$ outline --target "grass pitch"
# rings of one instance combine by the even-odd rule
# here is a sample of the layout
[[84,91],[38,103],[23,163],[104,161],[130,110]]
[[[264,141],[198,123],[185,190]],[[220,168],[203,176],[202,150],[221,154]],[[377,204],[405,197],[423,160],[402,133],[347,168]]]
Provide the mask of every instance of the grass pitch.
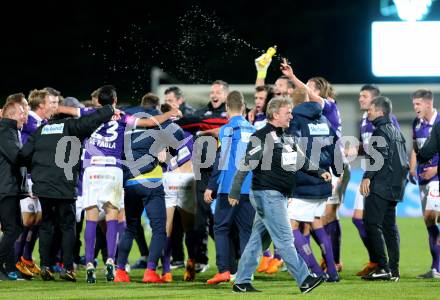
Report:
[[[128,284],[105,283],[102,261],[98,267],[98,283],[94,285],[85,284],[85,273],[83,268],[78,273],[78,282],[72,283],[59,280],[52,282],[43,282],[39,277],[32,281],[0,282],[0,299],[130,299],[278,299],[292,299],[302,297],[309,299],[357,299],[394,299],[440,299],[440,280],[418,280],[415,276],[428,270],[431,264],[427,238],[427,233],[421,218],[415,219],[398,219],[401,238],[401,282],[364,282],[354,275],[363,265],[367,260],[367,254],[350,219],[342,219],[343,235],[342,258],[344,268],[341,274],[341,283],[325,283],[307,295],[301,295],[296,285],[287,272],[283,272],[273,275],[255,274],[254,286],[263,293],[239,294],[231,293],[231,286],[225,282],[216,286],[209,286],[204,282],[216,273],[214,244],[210,242],[210,269],[206,272],[198,275],[195,282],[189,283],[182,281],[182,268],[173,272],[174,282],[170,284],[145,284],[141,283],[143,272],[135,269],[131,273],[132,282]],[[139,254],[135,245],[129,261],[134,262]],[[319,254],[315,245],[314,254]]]

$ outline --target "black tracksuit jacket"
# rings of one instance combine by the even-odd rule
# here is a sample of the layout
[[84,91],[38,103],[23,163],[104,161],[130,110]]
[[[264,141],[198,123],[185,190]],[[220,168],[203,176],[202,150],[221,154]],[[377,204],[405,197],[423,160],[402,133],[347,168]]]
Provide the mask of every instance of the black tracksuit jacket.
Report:
[[[47,125],[41,126],[33,134],[29,136],[27,143],[23,146],[21,154],[31,172],[33,184],[33,194],[39,197],[61,199],[76,199],[76,190],[80,163],[81,144],[84,138],[88,137],[103,123],[110,121],[114,113],[113,109],[109,104],[92,114],[77,119],[71,118],[55,120],[50,121]],[[66,136],[74,142],[68,142],[66,147],[62,147],[62,139],[66,141]],[[69,168],[63,168],[63,161],[71,163]]]
[[0,120],[0,196],[0,201],[3,197],[24,195],[26,192],[26,171],[22,168],[19,167],[19,162],[18,158],[20,149],[20,144],[17,127],[17,121],[10,119],[4,118]]

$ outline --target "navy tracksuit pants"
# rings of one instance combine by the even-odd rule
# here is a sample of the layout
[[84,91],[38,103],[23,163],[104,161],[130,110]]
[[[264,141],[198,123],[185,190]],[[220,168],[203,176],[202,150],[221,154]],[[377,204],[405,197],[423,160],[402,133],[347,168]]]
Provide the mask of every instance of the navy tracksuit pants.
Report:
[[219,273],[222,273],[228,271],[232,271],[231,260],[231,228],[235,228],[232,230],[238,230],[238,234],[241,254],[244,250],[251,234],[255,211],[249,200],[249,195],[240,194],[239,204],[233,207],[228,203],[228,194],[219,194],[217,198],[214,219],[214,232],[216,248],[216,261]]
[[124,201],[127,227],[123,236],[118,246],[118,264],[126,264],[132,245],[134,239],[138,232],[138,227],[141,222],[141,218],[144,208],[150,221],[150,225],[152,229],[152,235],[149,254],[148,258],[148,262],[157,263],[163,252],[166,242],[166,211],[163,184],[155,188],[149,188],[145,187],[141,184],[136,184],[125,187],[125,197]]

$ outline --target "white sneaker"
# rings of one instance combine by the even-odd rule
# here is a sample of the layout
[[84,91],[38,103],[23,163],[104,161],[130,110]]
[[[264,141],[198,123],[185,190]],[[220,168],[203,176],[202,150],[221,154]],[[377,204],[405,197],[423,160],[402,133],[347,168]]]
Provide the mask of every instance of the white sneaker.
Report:
[[209,264],[206,264],[196,263],[195,266],[196,273],[202,273],[206,272],[209,268]]
[[131,267],[129,263],[127,262],[125,265],[125,271],[128,273],[132,272],[131,271]]

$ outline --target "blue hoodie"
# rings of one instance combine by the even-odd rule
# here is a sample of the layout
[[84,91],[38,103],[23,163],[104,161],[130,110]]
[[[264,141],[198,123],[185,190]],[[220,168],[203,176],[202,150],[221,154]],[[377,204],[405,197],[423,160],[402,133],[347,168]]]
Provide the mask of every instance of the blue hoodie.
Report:
[[[230,118],[227,124],[221,127],[219,133],[219,140],[221,145],[220,150],[217,154],[216,159],[210,179],[208,184],[208,188],[218,192],[218,194],[229,194],[235,174],[237,171],[237,167],[245,155],[250,136],[257,130],[242,116],[235,116]],[[243,183],[241,190],[241,194],[249,194],[251,183],[251,173],[249,173]]]
[[[337,139],[337,134],[332,128],[328,121],[322,114],[322,108],[318,103],[312,102],[306,102],[296,106],[293,110],[293,118],[287,131],[295,137],[299,139],[299,145],[301,149],[305,149],[306,155],[314,164],[327,171],[332,168],[334,174],[339,175],[334,164],[335,151],[339,151],[338,156],[340,153],[339,147],[335,147]],[[292,197],[304,199],[324,199],[330,197],[332,193],[332,186],[331,182],[325,182],[323,179],[312,176],[300,170],[296,174],[296,185]],[[312,148],[315,140],[314,152],[318,150],[318,145],[330,144],[322,147],[318,163],[318,157],[312,157]],[[307,138],[306,142],[301,140]]]

